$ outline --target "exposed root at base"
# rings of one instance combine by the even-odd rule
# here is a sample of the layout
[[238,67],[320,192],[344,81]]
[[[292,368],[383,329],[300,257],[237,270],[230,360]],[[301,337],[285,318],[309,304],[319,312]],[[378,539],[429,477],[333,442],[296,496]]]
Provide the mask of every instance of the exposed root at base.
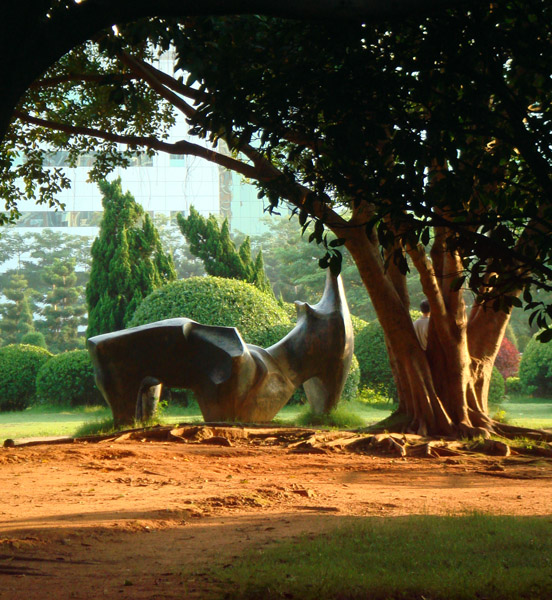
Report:
[[[378,427],[388,426],[384,432],[375,432],[374,428],[352,431],[325,431],[308,428],[243,426],[225,424],[193,425],[182,424],[175,426],[136,429],[107,436],[90,436],[83,438],[43,439],[42,443],[114,443],[131,440],[169,442],[227,447],[252,445],[271,446],[283,446],[291,453],[308,453],[325,454],[335,452],[344,452],[370,454],[386,454],[403,458],[448,458],[477,453],[505,457],[512,454],[537,456],[552,459],[552,433],[510,426],[492,421],[492,432],[485,430],[485,434],[475,438],[423,436],[405,431],[391,431],[387,428],[392,423],[398,428],[406,428],[405,418],[383,421]],[[41,441],[35,438],[31,440],[12,440],[10,446],[38,445]],[[475,428],[470,428],[472,434]]]

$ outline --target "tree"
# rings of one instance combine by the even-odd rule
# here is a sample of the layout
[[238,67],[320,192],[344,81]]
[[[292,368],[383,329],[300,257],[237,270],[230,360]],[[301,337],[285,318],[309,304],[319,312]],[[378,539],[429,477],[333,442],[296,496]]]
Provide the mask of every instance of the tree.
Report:
[[83,339],[79,341],[78,328],[86,321],[83,317],[86,312],[86,306],[84,302],[84,289],[76,285],[77,279],[75,272],[75,261],[55,259],[54,263],[47,268],[43,276],[45,282],[49,285],[50,289],[45,298],[45,304],[41,312],[45,319],[40,324],[46,339],[47,345],[52,352],[57,353],[75,349],[82,345]]
[[215,216],[211,215],[206,219],[192,206],[188,217],[178,214],[177,219],[178,225],[182,233],[187,239],[191,253],[200,258],[203,262],[206,272],[210,275],[227,278],[242,280],[253,284],[261,290],[272,294],[272,288],[264,270],[264,264],[260,249],[254,262],[252,258],[250,238],[246,236],[237,250],[231,238],[227,218],[220,227]]
[[183,279],[191,277],[205,275],[205,271],[203,262],[191,253],[188,245],[178,227],[171,222],[168,216],[161,214],[155,214],[154,219],[154,224],[159,234],[162,247],[172,258],[177,276],[177,279]]
[[20,343],[23,336],[34,331],[33,318],[28,299],[29,292],[28,283],[23,275],[13,274],[10,279],[8,286],[4,288],[3,293],[6,298],[11,302],[0,304],[0,336],[3,345]]
[[88,322],[87,337],[124,328],[142,299],[158,287],[174,279],[176,275],[171,258],[163,253],[157,232],[150,218],[128,192],[123,195],[120,180],[116,180],[110,183],[105,181],[99,184],[103,196],[102,201],[104,212],[99,234],[92,246],[92,265],[89,282],[86,288],[86,297],[88,308]]
[[495,362],[495,366],[505,380],[510,377],[517,376],[519,370],[521,355],[512,342],[506,337],[504,337],[497,355]]
[[[121,29],[119,36],[107,36],[88,61],[81,51],[78,76],[60,64],[64,84],[97,82],[50,98],[45,91],[53,77],[40,82],[36,91],[45,108],[36,116],[23,109],[18,114],[22,123],[51,128],[50,141],[65,144],[72,134],[84,148],[92,136],[105,142],[105,155],[113,162],[112,145],[119,142],[146,149],[200,155],[256,181],[273,210],[283,201],[296,210],[303,228],[313,222],[311,238],[326,249],[320,266],[340,269],[342,244],[351,253],[383,329],[400,398],[397,420],[386,426],[439,435],[484,435],[515,432],[515,428],[492,422],[486,411],[491,369],[513,306],[521,305],[521,293],[539,328],[548,325],[552,308],[534,297],[534,289],[550,290],[551,151],[550,6],[542,0],[520,3],[513,1],[440,12],[421,18],[366,27],[364,23],[299,23],[263,18],[193,19],[181,24],[169,21],[156,28],[150,21]],[[171,144],[152,136],[142,123],[137,84],[147,86],[150,106],[168,102],[187,116],[194,134],[213,140],[223,139],[233,152],[232,157],[185,141]],[[427,354],[419,347],[412,325],[406,278],[408,268],[416,269],[433,313]],[[147,64],[143,43],[138,52],[131,51],[130,41],[147,39],[165,49],[176,42],[177,66],[191,73],[184,82]],[[85,110],[79,112],[71,102],[83,89],[91,96]],[[54,120],[50,102],[64,102]],[[111,92],[116,73],[119,101]]]
[[[76,46],[94,37],[100,30],[145,17],[243,13],[271,14],[296,18],[328,18],[381,17],[391,14],[405,14],[433,9],[438,3],[433,0],[398,0],[391,5],[374,0],[367,0],[345,5],[339,0],[321,0],[315,4],[299,0],[274,3],[254,2],[245,3],[240,0],[205,0],[200,3],[190,3],[179,0],[120,0],[116,3],[107,3],[103,0],[54,0],[31,3],[23,3],[10,0],[5,5],[6,10],[0,25],[0,54],[3,58],[0,68],[0,80],[3,93],[0,97],[0,140],[4,140],[14,108],[33,81],[39,77],[54,63]],[[13,210],[12,216],[17,215],[17,207],[4,195],[7,202],[7,210]],[[462,0],[448,0],[447,5],[462,3]],[[6,150],[9,157],[10,137],[8,132]],[[5,222],[6,215],[0,214],[0,223]],[[2,174],[12,180],[6,169]],[[11,160],[4,167],[10,168]]]
[[[423,433],[474,435],[513,431],[487,417],[487,398],[492,366],[511,312],[522,291],[539,324],[546,324],[551,310],[533,302],[530,287],[549,288],[550,268],[550,106],[550,18],[541,18],[551,7],[539,1],[521,6],[513,2],[495,8],[478,7],[466,15],[451,11],[446,16],[369,31],[355,23],[348,27],[294,28],[287,23],[258,19],[254,26],[249,19],[207,20],[184,32],[178,46],[180,66],[191,71],[187,83],[199,82],[201,93],[188,113],[197,134],[214,139],[221,136],[232,149],[248,157],[241,170],[249,169],[274,209],[282,199],[295,206],[303,225],[314,219],[313,239],[328,247],[321,265],[339,269],[341,259],[335,248],[343,243],[353,257],[383,327],[400,398],[400,427]],[[413,334],[406,286],[407,258],[416,270],[433,312],[428,353],[423,352]],[[466,289],[476,294],[474,304],[468,313]],[[339,238],[331,244],[325,236],[327,227]],[[301,40],[307,39],[311,51],[306,53]]]

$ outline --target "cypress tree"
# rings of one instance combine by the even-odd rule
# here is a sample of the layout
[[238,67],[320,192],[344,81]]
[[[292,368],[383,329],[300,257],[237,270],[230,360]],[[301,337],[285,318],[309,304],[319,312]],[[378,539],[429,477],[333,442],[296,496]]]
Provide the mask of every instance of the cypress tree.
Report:
[[2,292],[10,302],[0,305],[0,333],[3,344],[19,343],[22,337],[28,333],[34,331],[33,318],[28,299],[29,291],[27,280],[23,275],[15,274],[10,277],[8,286]]
[[246,237],[237,250],[231,238],[228,221],[226,218],[220,227],[215,217],[211,215],[207,219],[199,214],[192,206],[189,217],[178,215],[177,220],[179,228],[189,244],[190,252],[202,260],[206,271],[209,275],[246,281],[255,285],[261,290],[272,294],[270,283],[264,269],[262,254],[252,261],[250,237]]
[[273,291],[269,280],[264,268],[264,261],[262,251],[260,248],[255,260],[252,277],[252,282],[257,288],[266,293],[273,295]]
[[104,212],[99,234],[92,246],[92,264],[89,283],[85,289],[89,315],[88,320],[87,337],[125,328],[142,299],[158,287],[176,278],[172,259],[163,252],[159,236],[151,218],[135,200],[129,192],[123,194],[120,179],[110,182],[100,182]]

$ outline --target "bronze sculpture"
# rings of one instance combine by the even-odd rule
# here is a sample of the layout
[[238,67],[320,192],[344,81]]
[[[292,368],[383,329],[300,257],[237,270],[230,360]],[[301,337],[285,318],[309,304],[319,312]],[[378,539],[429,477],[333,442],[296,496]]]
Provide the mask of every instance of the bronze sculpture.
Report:
[[116,425],[131,423],[135,417],[144,418],[151,416],[160,394],[162,385],[191,389],[195,394],[205,421],[269,422],[287,402],[297,387],[303,384],[308,401],[316,413],[327,412],[337,405],[348,375],[353,353],[353,338],[352,325],[341,278],[328,272],[323,298],[316,306],[296,301],[297,326],[280,341],[266,349],[245,343],[235,328],[203,325],[186,318],[171,319],[89,338],[87,346],[94,365],[97,385],[112,410]]

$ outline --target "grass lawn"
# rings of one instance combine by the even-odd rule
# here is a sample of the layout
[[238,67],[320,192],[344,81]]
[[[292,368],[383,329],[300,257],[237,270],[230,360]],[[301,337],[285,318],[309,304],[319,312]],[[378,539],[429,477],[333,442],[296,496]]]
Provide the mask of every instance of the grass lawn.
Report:
[[[73,436],[99,432],[110,429],[111,411],[106,407],[97,406],[60,409],[59,407],[32,407],[20,412],[0,413],[0,445],[7,438],[15,438],[66,435]],[[340,426],[358,427],[368,423],[376,422],[388,416],[391,410],[391,405],[379,405],[375,407],[360,403],[351,403],[347,408],[339,411],[337,417],[344,421]],[[202,422],[202,416],[196,405],[190,408],[175,405],[164,408],[160,420],[165,424],[184,422]],[[302,424],[301,419],[306,411],[304,406],[293,405],[282,408],[275,419],[275,424],[289,425]]]
[[549,598],[552,587],[552,522],[549,518],[476,515],[442,517],[429,515],[389,518],[359,518],[349,525],[317,537],[302,538],[254,551],[224,567],[209,569],[206,576],[227,591],[226,598],[255,599],[285,598],[307,600],[361,600],[459,600],[486,599],[514,600],[523,599],[544,600]]
[[552,428],[552,398],[535,398],[524,396],[513,396],[501,404],[498,408],[504,411],[506,419],[511,424],[520,426],[536,428]]
[[[7,438],[14,438],[65,435],[75,436],[104,431],[110,428],[110,410],[106,407],[84,407],[61,409],[57,407],[33,407],[24,411],[16,412],[0,413],[0,445]],[[350,402],[342,405],[331,417],[331,423],[326,419],[312,419],[305,406],[293,405],[284,407],[275,418],[275,424],[290,425],[311,425],[323,427],[331,425],[342,428],[356,428],[377,422],[389,416],[393,408],[391,404],[382,403],[373,405],[361,402]],[[520,396],[512,398],[500,405],[491,409],[491,415],[498,410],[503,411],[508,422],[523,426],[542,428],[552,428],[552,399],[539,399]],[[187,408],[176,405],[164,408],[160,422],[167,424],[183,422],[202,422],[202,416],[197,406]]]

